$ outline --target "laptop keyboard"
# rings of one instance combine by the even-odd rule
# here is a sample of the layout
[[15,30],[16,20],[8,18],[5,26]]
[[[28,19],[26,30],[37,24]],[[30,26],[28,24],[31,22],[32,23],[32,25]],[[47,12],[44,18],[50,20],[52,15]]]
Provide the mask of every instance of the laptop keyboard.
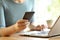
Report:
[[22,35],[28,35],[39,36],[47,36],[49,32],[49,30],[47,31],[33,31],[25,32],[19,33]]

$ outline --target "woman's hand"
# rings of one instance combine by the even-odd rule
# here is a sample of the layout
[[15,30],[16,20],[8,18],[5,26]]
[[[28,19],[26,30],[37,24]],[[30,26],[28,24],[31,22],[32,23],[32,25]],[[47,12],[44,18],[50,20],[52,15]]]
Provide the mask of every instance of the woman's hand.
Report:
[[27,24],[28,24],[28,20],[22,19],[23,20],[18,20],[15,25],[17,30],[21,31],[21,30],[25,29]]
[[28,20],[23,19],[25,20],[21,19],[23,20],[18,20],[15,24],[5,28],[1,28],[0,31],[0,36],[8,36],[17,32],[19,32],[26,28],[26,27]]
[[31,31],[41,31],[46,27],[43,25],[39,26],[41,25],[37,25],[37,26],[31,29]]

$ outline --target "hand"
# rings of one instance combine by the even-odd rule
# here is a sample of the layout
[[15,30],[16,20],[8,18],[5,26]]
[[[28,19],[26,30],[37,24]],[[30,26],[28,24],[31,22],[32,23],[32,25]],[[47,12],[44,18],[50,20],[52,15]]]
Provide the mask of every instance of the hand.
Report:
[[22,19],[23,20],[19,20],[16,22],[16,26],[19,30],[20,31],[26,28],[27,23],[28,25],[28,20]]
[[31,31],[40,31],[44,29],[46,27],[43,25],[39,26],[41,25],[37,25],[37,26],[31,29]]
[[14,33],[19,32],[26,28],[26,27],[28,20],[23,19],[25,20],[21,19],[23,20],[18,20],[15,24],[10,26],[6,28],[1,28],[0,31],[0,35],[3,36],[8,36]]
[[38,25],[37,24],[36,30],[40,31],[44,29],[45,27],[45,25],[40,25],[42,26]]

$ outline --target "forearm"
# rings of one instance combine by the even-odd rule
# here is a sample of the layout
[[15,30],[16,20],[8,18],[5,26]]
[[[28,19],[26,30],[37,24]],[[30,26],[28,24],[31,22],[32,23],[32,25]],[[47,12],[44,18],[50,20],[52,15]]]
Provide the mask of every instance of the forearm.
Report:
[[6,28],[4,28],[0,29],[0,36],[3,36],[10,35],[17,32],[21,31],[26,28],[26,27],[28,20],[20,20],[16,22],[17,23],[13,25]]
[[0,35],[3,36],[10,35],[17,32],[19,29],[15,26],[17,25],[11,25],[13,26],[8,26],[10,27],[0,29]]

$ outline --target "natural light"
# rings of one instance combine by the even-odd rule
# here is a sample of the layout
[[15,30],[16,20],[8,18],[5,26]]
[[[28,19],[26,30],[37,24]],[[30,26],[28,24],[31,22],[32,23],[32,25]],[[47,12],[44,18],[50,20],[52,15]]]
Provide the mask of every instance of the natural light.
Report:
[[35,25],[39,24],[43,24],[47,25],[46,22],[46,20],[51,20],[55,21],[56,19],[60,14],[60,0],[35,0],[34,5],[34,9],[35,13],[34,18]]

